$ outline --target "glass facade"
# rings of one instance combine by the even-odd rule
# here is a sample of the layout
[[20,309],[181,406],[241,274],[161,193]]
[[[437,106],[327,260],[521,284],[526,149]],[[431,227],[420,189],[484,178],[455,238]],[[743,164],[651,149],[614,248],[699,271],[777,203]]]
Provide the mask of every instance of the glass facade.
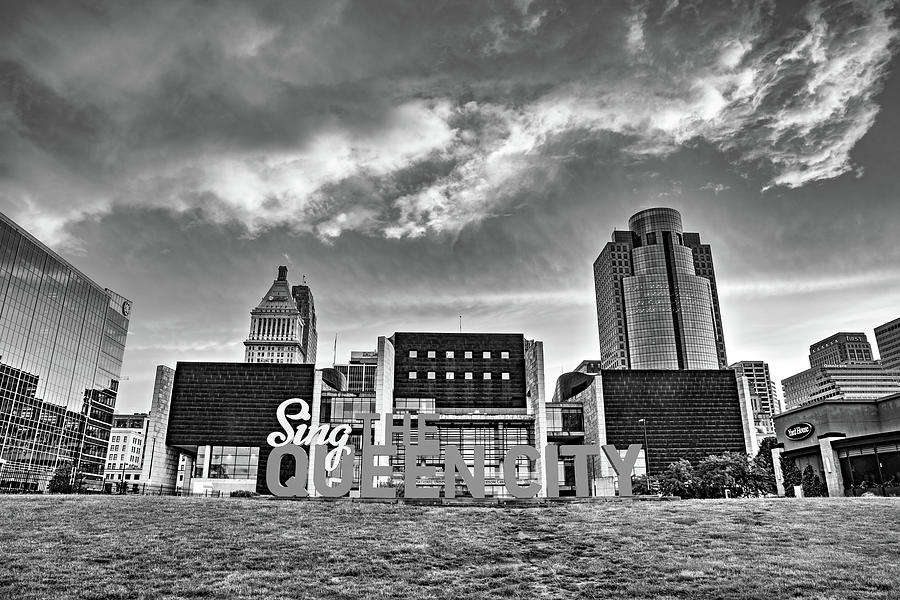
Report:
[[629,221],[629,232],[616,231],[594,264],[595,290],[597,299],[601,360],[603,368],[662,369],[720,369],[727,365],[710,248],[700,243],[699,234],[682,232],[681,215],[673,209],[653,208],[634,214]]
[[103,475],[132,303],[121,296],[94,283],[5,217],[0,215],[0,396],[0,456],[4,461],[0,475],[0,489],[44,491],[58,466],[71,465],[73,479],[101,482]]
[[693,250],[682,243],[680,214],[669,209],[652,209],[636,214],[629,222],[638,244],[633,251],[633,275],[623,279],[625,318],[628,325],[628,346],[632,369],[718,369],[720,365],[716,336],[716,322],[710,281],[695,274]]
[[259,448],[255,447],[225,446],[199,446],[195,464],[194,477],[201,478],[205,477],[211,479],[256,480],[258,474]]

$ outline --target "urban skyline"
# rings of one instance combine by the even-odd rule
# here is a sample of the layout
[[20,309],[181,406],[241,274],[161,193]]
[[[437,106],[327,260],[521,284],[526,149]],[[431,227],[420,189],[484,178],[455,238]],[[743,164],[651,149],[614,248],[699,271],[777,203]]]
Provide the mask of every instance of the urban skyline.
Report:
[[0,210],[82,270],[136,302],[119,397],[122,411],[144,410],[153,388],[153,366],[183,360],[242,360],[248,313],[279,263],[307,277],[317,301],[320,364],[331,360],[336,333],[339,361],[389,331],[456,331],[462,313],[464,331],[520,331],[545,342],[547,375],[571,370],[584,358],[599,358],[591,265],[612,230],[643,207],[676,208],[713,249],[728,360],[765,360],[776,382],[805,368],[808,344],[838,331],[865,331],[895,318],[900,288],[900,249],[895,242],[897,132],[900,122],[896,19],[887,2],[780,8],[705,6],[701,17],[689,7],[568,6],[563,13],[537,2],[502,8],[474,5],[440,17],[408,10],[403,18],[362,4],[290,9],[141,6],[140,10],[89,11],[78,5],[8,4],[3,15],[4,96],[15,108],[1,134]]

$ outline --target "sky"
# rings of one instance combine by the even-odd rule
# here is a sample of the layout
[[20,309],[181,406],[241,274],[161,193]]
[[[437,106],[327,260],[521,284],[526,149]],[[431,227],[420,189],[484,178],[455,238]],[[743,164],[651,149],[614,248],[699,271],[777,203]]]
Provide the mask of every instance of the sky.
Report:
[[519,2],[390,1],[268,2],[0,2],[0,209],[96,281],[134,301],[118,406],[123,411],[149,410],[155,365],[191,361],[241,361],[251,311],[284,264],[294,285],[306,277],[316,299],[320,365],[346,361],[350,351],[375,349],[377,337],[399,331],[458,331],[474,331],[519,332],[544,342],[546,383],[599,353],[592,263],[615,229],[625,229],[631,213],[662,205],[681,211],[686,231],[697,231],[713,250],[729,361],[766,360],[777,381],[807,367],[808,345],[838,331],[866,331],[900,316],[900,14],[892,1],[767,2],[763,1]]

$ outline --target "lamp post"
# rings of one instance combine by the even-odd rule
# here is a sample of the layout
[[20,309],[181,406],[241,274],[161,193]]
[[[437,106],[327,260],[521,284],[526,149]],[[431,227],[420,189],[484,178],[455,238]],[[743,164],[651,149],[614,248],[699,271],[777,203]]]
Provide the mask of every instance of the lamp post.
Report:
[[650,489],[651,478],[650,480],[649,457],[649,447],[647,435],[647,422],[645,418],[642,418],[637,421],[642,425],[643,430],[644,444],[645,472],[648,487],[648,491],[652,491]]

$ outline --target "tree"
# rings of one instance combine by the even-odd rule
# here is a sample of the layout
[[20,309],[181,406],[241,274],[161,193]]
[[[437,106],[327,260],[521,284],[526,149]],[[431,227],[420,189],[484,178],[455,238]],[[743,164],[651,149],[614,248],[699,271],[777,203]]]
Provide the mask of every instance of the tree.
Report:
[[819,476],[815,474],[811,465],[807,465],[802,472],[801,481],[804,496],[813,497],[818,497],[827,496],[827,486],[823,484]]
[[724,497],[727,489],[733,497],[743,495],[755,490],[753,478],[751,472],[749,456],[739,453],[726,452],[717,456],[710,456],[700,462],[694,470],[696,477],[699,482],[701,497],[717,498]]
[[74,476],[73,481],[73,486],[72,491],[75,493],[84,493],[86,490],[84,473],[80,471],[77,471]]
[[801,479],[801,486],[805,497],[812,497],[816,495],[818,490],[814,480],[815,476],[811,465],[807,465],[802,472]]
[[663,495],[672,496],[678,496],[682,498],[695,498],[697,492],[693,467],[687,459],[680,459],[679,461],[671,463],[663,473],[659,479],[660,485],[660,490]]
[[774,437],[766,437],[760,443],[759,451],[752,461],[752,475],[754,480],[754,484],[757,490],[762,493],[774,494],[777,490],[775,478],[774,465],[771,452],[778,440]]
[[51,493],[60,493],[67,494],[72,492],[71,478],[72,470],[72,466],[66,462],[58,466],[48,486],[48,491]]
[[783,456],[781,458],[781,464],[783,477],[783,481],[785,489],[785,496],[790,497],[794,497],[794,486],[801,485],[802,483],[802,476],[794,460]]

